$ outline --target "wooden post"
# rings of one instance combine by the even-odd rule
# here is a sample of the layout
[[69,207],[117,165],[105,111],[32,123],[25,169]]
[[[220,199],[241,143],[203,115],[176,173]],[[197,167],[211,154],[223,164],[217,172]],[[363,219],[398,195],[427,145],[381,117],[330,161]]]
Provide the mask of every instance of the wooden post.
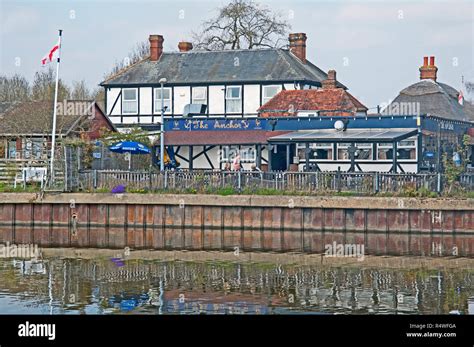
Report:
[[189,164],[188,162],[189,170],[192,171],[193,169],[193,146],[189,146]]
[[256,147],[256,166],[261,169],[262,157],[262,149],[260,144],[257,144]]

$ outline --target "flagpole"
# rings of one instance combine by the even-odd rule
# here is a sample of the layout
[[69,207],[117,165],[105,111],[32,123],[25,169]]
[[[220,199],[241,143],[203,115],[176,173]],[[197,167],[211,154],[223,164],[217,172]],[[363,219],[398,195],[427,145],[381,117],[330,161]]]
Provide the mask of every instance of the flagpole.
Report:
[[61,43],[62,31],[63,30],[59,29],[59,43],[57,63],[56,74],[55,88],[54,105],[53,116],[52,139],[51,153],[50,168],[50,175],[51,179],[50,184],[53,184],[55,179],[54,172],[54,158],[55,154],[56,136],[57,112],[58,84],[59,86],[59,71],[61,51]]

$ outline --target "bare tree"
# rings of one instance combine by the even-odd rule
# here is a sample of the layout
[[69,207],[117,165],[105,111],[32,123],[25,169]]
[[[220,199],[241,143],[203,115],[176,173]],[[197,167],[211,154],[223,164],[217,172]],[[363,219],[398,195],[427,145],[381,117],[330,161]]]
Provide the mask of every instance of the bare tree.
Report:
[[[55,84],[55,76],[54,69],[50,66],[47,70],[35,73],[34,79],[31,92],[31,98],[34,100],[54,100]],[[68,99],[70,95],[70,91],[68,86],[63,83],[61,79],[59,81],[58,100]]]
[[465,82],[466,91],[470,94],[474,94],[474,82],[468,81]]
[[92,98],[92,94],[90,90],[88,88],[84,80],[80,80],[82,81],[74,81],[72,82],[72,86],[70,94],[71,99],[74,100],[89,100]]
[[30,92],[30,86],[28,80],[24,77],[16,74],[9,78],[0,74],[0,101],[4,102],[23,101],[28,100]]
[[203,22],[201,33],[193,33],[194,41],[194,46],[198,49],[210,50],[237,49],[247,49],[281,47],[286,40],[286,36],[291,26],[278,14],[273,13],[269,8],[256,3],[252,0],[232,0],[229,4],[219,9],[216,17]]
[[121,61],[116,61],[110,72],[105,74],[104,78],[107,79],[117,74],[121,71],[129,66],[138,62],[149,56],[149,43],[146,41],[141,41],[136,44],[130,51],[126,57]]

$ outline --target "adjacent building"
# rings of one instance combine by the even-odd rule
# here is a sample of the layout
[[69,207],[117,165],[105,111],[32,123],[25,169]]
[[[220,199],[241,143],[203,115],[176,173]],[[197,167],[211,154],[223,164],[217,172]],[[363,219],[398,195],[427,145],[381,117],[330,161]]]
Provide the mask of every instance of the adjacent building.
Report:
[[[0,103],[0,180],[6,179],[4,172],[8,165],[12,165],[18,170],[25,166],[47,167],[51,149],[53,101],[26,101],[24,102]],[[104,130],[116,131],[115,127],[105,115],[95,101],[81,101],[66,100],[58,103],[56,135],[58,139],[80,137],[91,140],[99,138]]]

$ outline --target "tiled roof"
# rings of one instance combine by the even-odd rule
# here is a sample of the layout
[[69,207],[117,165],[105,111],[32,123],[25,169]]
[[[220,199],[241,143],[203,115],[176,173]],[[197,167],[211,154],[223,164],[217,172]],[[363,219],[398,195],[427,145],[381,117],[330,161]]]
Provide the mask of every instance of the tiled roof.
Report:
[[399,94],[393,101],[398,103],[405,102],[409,103],[420,102],[420,114],[429,114],[440,117],[454,120],[465,121],[474,121],[474,106],[465,99],[462,106],[458,101],[458,91],[452,87],[446,84],[434,81],[430,79],[424,79],[402,90]]
[[151,61],[147,58],[125,69],[103,82],[102,85],[107,86],[129,84],[158,84],[161,78],[166,78],[169,84],[216,83],[223,83],[261,81],[308,81],[318,85],[327,78],[327,74],[310,62],[303,63],[287,49],[254,49],[250,50],[193,51],[185,52],[164,52],[158,61]]
[[165,133],[165,145],[181,146],[182,145],[228,145],[261,144],[266,144],[269,137],[283,134],[289,131],[274,131],[252,130],[219,131],[169,131]]
[[320,115],[352,115],[356,112],[366,112],[367,108],[359,101],[344,89],[340,88],[334,88],[330,89],[289,90],[282,91],[266,103],[257,110],[265,116],[293,116],[298,111],[327,111],[325,112],[320,112]]

